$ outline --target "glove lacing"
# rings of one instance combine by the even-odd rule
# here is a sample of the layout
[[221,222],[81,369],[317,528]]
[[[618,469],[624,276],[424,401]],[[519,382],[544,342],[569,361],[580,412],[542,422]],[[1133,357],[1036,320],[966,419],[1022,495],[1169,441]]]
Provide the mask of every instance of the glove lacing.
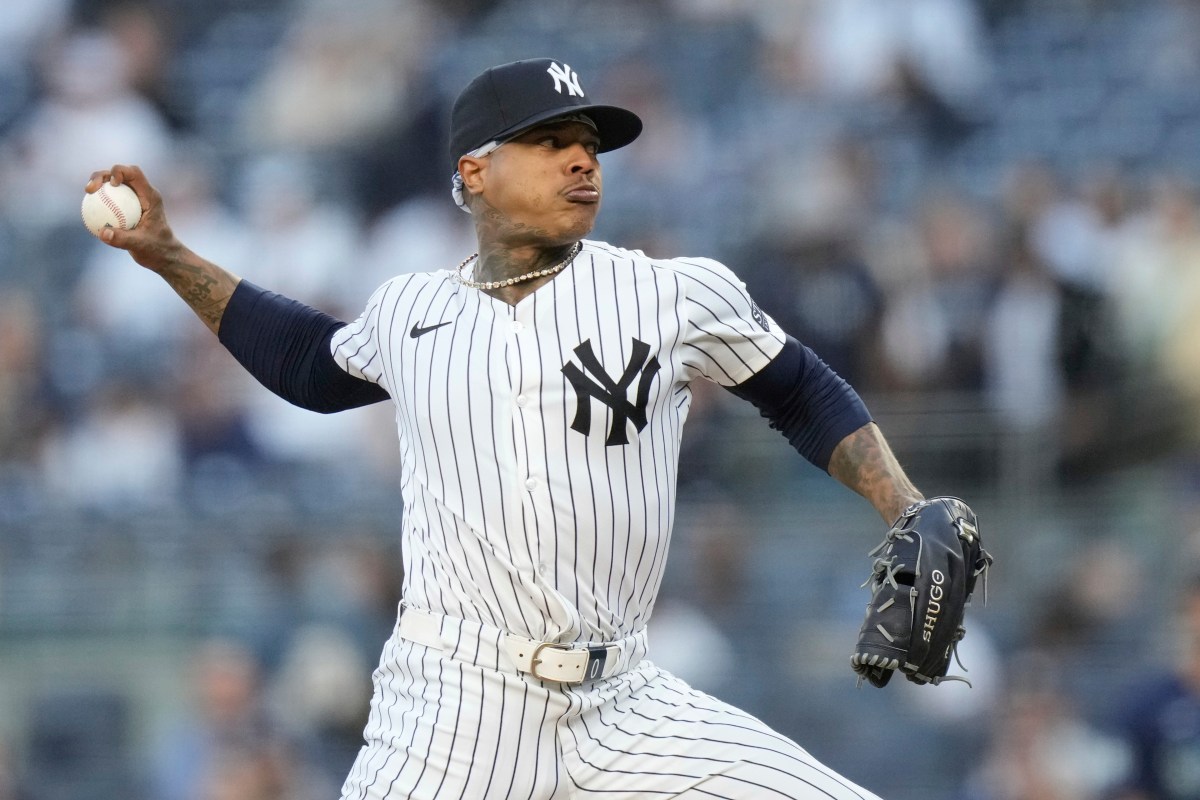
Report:
[[[871,590],[873,599],[885,584],[889,584],[899,592],[899,584],[896,578],[897,573],[907,565],[897,562],[898,555],[894,554],[887,557],[880,554],[891,547],[898,538],[912,543],[912,537],[898,527],[893,527],[886,532],[884,540],[870,551],[867,555],[874,557],[871,574],[859,587],[864,588],[873,583]],[[900,659],[887,659],[877,656],[859,660],[856,656],[855,664],[864,668],[870,667],[881,670],[894,670],[900,667]],[[880,623],[875,628],[891,643],[896,639]],[[896,601],[891,597],[887,602],[878,607],[877,611],[883,611]],[[856,685],[861,686],[866,674],[860,673]]]
[[907,565],[903,563],[896,564],[897,555],[892,554],[890,558],[886,558],[878,554],[885,550],[889,550],[896,540],[901,539],[909,542],[913,541],[912,537],[905,532],[897,528],[891,528],[887,533],[883,541],[869,552],[868,556],[875,557],[872,566],[872,572],[859,588],[864,588],[873,582],[876,584],[871,593],[875,595],[886,582],[899,592],[899,585],[896,579],[896,574]]

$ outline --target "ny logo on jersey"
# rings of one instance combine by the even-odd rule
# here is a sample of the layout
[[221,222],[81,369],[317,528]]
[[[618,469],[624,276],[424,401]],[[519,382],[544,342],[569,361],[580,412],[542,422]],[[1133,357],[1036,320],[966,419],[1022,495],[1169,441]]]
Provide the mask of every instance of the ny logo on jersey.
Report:
[[580,85],[578,75],[567,65],[560,65],[553,62],[547,71],[554,78],[554,90],[561,95],[563,85],[565,85],[569,96],[584,97],[584,93]]
[[[626,426],[631,421],[639,432],[646,426],[650,387],[653,379],[660,367],[656,357],[650,356],[650,345],[635,338],[630,359],[619,379],[614,379],[606,373],[593,350],[590,338],[573,349],[583,368],[569,361],[561,370],[575,390],[577,399],[576,413],[571,428],[587,436],[591,430],[591,399],[597,399],[612,410],[612,421],[605,444],[609,446],[628,444]],[[636,399],[633,403],[628,400],[628,389],[639,375]]]

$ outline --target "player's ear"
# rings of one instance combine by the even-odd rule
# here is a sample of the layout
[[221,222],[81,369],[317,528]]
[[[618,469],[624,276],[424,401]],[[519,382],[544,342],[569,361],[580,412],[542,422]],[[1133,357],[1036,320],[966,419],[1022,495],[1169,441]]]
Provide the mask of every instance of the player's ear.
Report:
[[462,177],[465,190],[473,194],[482,193],[484,175],[487,165],[487,159],[464,156],[458,162],[459,173]]

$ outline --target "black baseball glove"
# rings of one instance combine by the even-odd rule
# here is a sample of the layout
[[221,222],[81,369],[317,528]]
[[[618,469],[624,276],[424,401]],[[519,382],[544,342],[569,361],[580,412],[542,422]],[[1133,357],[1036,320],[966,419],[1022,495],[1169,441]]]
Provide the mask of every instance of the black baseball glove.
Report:
[[851,662],[856,673],[878,687],[886,685],[894,671],[900,671],[912,682],[937,684],[946,679],[950,661],[965,633],[963,618],[978,577],[985,574],[993,558],[983,549],[975,513],[961,500],[950,497],[938,497],[911,505],[890,528],[883,542],[868,554],[874,557],[873,570],[864,586],[869,586],[872,594]]

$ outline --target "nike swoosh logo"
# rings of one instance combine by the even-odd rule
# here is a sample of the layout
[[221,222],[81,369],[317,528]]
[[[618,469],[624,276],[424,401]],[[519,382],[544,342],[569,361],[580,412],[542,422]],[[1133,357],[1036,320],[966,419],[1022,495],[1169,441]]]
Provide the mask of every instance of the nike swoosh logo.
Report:
[[443,326],[451,324],[452,321],[448,321],[426,327],[420,327],[419,324],[415,324],[410,331],[410,337],[415,339],[427,333]]

